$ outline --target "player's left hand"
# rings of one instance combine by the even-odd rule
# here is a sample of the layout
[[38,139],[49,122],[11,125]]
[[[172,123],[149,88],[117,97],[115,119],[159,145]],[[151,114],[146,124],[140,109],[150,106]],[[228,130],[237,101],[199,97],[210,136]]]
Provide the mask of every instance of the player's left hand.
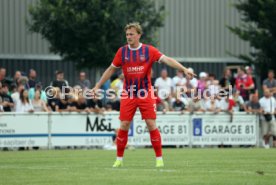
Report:
[[192,70],[186,69],[188,70],[184,70],[185,75],[189,77],[188,78],[192,79],[193,77],[198,76],[196,74],[191,71]]

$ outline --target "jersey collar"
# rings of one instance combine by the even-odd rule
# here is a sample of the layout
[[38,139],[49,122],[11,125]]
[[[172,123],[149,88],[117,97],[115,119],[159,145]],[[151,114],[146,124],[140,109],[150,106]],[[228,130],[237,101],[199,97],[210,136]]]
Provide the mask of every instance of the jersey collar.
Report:
[[141,48],[142,47],[142,43],[139,43],[139,46],[136,48],[131,48],[129,44],[128,47],[130,50],[137,50]]

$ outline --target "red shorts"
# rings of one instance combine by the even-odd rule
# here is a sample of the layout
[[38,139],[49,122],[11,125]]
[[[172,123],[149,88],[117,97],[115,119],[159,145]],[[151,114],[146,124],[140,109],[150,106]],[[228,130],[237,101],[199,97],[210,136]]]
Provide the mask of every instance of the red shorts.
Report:
[[137,108],[139,108],[140,112],[142,116],[142,119],[156,119],[156,99],[151,98],[153,97],[148,96],[148,97],[143,99],[135,97],[131,98],[121,99],[120,110],[120,120],[123,121],[131,121],[133,118]]

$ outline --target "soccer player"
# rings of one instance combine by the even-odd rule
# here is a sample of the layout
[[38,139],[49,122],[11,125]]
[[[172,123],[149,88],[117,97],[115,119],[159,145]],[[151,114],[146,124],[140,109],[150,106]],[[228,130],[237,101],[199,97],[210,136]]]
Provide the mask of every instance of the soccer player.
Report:
[[121,122],[117,137],[117,158],[113,166],[114,167],[119,167],[123,166],[123,158],[124,152],[128,139],[128,132],[132,120],[137,108],[139,108],[141,114],[147,125],[150,135],[151,142],[156,156],[156,167],[163,167],[164,165],[162,155],[161,135],[156,125],[156,100],[154,96],[154,90],[151,83],[151,70],[153,63],[157,61],[166,64],[171,67],[175,68],[184,72],[184,73],[192,78],[195,74],[190,71],[172,58],[166,56],[159,51],[153,46],[140,43],[140,39],[142,34],[142,29],[139,23],[130,23],[125,26],[126,39],[128,44],[119,48],[115,56],[111,65],[106,70],[99,81],[92,90],[92,94],[96,95],[99,88],[110,78],[117,68],[122,68],[125,77],[123,86],[124,90],[121,95],[120,118]]

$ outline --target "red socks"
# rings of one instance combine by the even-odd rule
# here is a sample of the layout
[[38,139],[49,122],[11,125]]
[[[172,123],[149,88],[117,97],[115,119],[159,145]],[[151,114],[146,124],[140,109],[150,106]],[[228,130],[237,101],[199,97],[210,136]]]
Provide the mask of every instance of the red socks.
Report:
[[120,129],[119,128],[118,134],[116,139],[117,149],[117,157],[123,157],[125,148],[128,140],[128,131],[127,131]]
[[157,127],[155,130],[151,131],[150,132],[150,136],[151,142],[155,152],[157,158],[158,157],[162,157],[162,151],[161,136],[159,131]]
[[[128,138],[128,131],[127,131],[120,129],[119,128],[118,134],[116,139],[117,149],[117,157],[123,157],[125,148],[127,144]],[[157,158],[158,157],[162,157],[162,150],[161,137],[160,133],[158,129],[154,129],[156,130],[150,131],[150,136],[151,142],[155,152]]]

